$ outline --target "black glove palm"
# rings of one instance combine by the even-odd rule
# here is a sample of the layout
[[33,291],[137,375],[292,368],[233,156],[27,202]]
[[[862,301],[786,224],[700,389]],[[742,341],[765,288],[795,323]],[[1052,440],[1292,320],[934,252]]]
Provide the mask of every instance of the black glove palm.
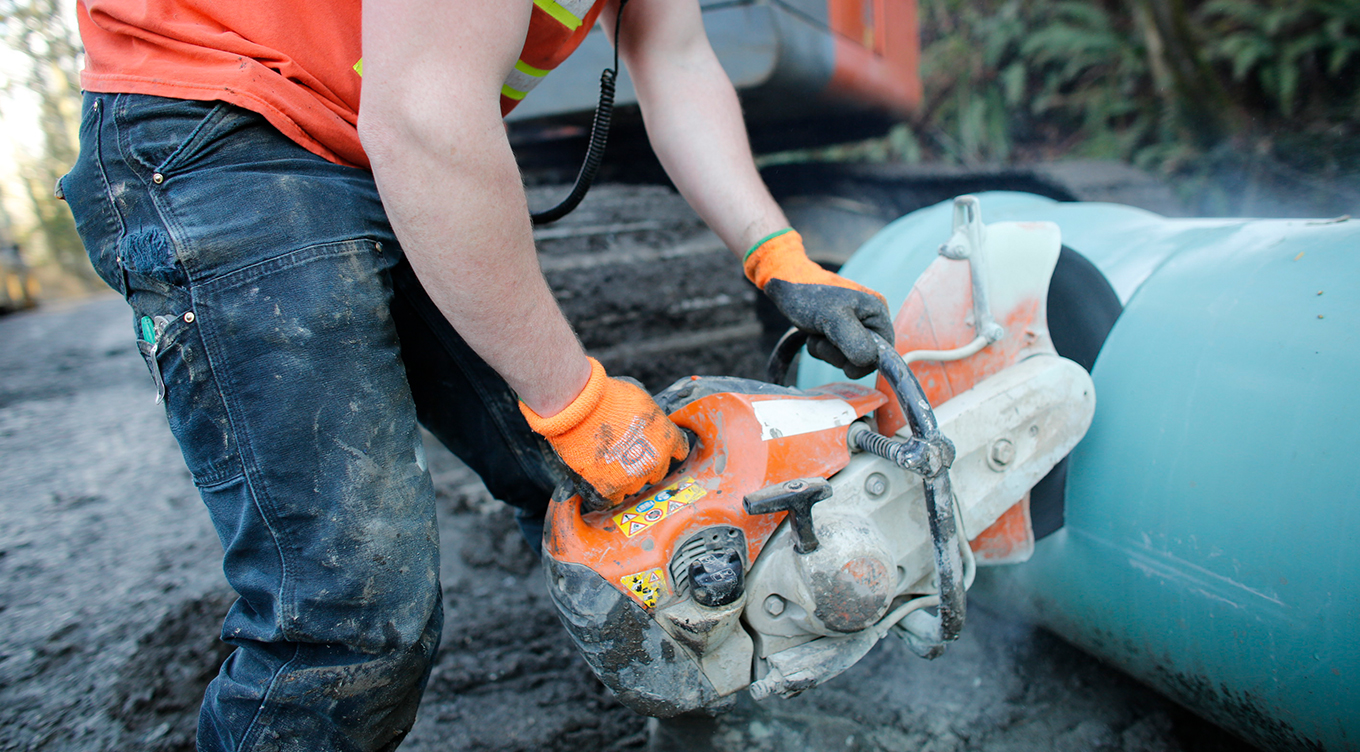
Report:
[[893,339],[893,326],[886,304],[873,294],[843,287],[820,284],[801,284],[773,278],[764,290],[776,307],[798,328],[809,334],[807,346],[809,354],[843,370],[849,378],[856,379],[875,371],[878,363],[878,350],[868,331],[873,331],[891,343]]
[[868,331],[876,332],[891,344],[894,338],[893,325],[885,300],[880,294],[822,268],[807,258],[800,236],[791,229],[769,236],[748,254],[744,266],[748,278],[763,290],[780,311],[798,328],[809,334],[808,350],[811,355],[842,369],[851,378],[860,378],[876,369],[879,352]]

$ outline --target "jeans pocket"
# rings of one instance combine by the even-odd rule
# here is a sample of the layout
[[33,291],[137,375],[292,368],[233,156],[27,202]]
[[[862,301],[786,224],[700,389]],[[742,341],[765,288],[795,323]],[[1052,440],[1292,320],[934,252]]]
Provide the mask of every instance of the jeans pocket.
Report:
[[170,428],[176,438],[196,484],[209,485],[220,483],[242,472],[236,444],[218,383],[204,347],[194,306],[193,292],[177,267],[171,264],[150,268],[148,264],[137,265],[137,252],[130,250],[127,242],[122,242],[119,254],[122,276],[126,284],[126,298],[133,311],[137,347],[147,366],[156,392],[157,402],[164,402]]
[[[218,485],[243,473],[235,439],[221,391],[205,349],[194,312],[191,308],[175,315],[169,312],[153,315],[138,311],[139,344],[166,408],[168,421],[196,485],[201,487]],[[154,341],[147,342],[146,334],[151,334]]]
[[113,116],[118,132],[119,146],[128,163],[140,171],[155,184],[159,184],[191,164],[204,145],[211,142],[223,124],[252,115],[226,102],[171,99],[147,95],[120,94],[115,102]]

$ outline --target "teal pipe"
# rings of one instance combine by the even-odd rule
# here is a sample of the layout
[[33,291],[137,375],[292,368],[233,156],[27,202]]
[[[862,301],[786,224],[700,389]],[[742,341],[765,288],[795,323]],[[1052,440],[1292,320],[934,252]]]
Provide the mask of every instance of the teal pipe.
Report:
[[[1066,526],[1038,543],[1030,562],[983,571],[973,594],[1029,617],[1244,738],[1268,749],[1360,750],[1360,458],[1360,222],[1341,220],[1170,219],[1119,205],[1055,202],[1035,195],[981,194],[983,220],[1049,220],[1061,226],[1065,244],[1086,256],[1108,277],[1125,307],[1092,369],[1098,404],[1091,430],[1072,455],[1066,490]],[[896,308],[949,233],[950,206],[941,204],[898,219],[863,247],[842,270],[847,276],[883,290]],[[800,387],[838,379],[828,367],[806,362],[799,374]]]

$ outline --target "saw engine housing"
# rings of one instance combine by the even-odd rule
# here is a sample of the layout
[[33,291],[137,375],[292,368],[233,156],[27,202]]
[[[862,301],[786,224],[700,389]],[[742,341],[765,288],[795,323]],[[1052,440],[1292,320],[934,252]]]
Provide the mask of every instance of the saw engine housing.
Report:
[[[896,323],[898,347],[930,350],[901,356],[884,342],[878,389],[843,382],[803,391],[745,379],[694,376],[670,387],[656,398],[676,423],[698,437],[690,457],[668,479],[613,511],[581,514],[580,498],[563,493],[549,507],[543,558],[550,594],[568,631],[601,681],[638,713],[661,717],[722,705],[736,692],[749,688],[753,696],[792,695],[830,679],[852,665],[891,630],[926,658],[939,655],[963,623],[963,596],[976,564],[1021,561],[1032,548],[1026,492],[1069,452],[1088,428],[1094,409],[1094,389],[1085,369],[1057,355],[1047,337],[1043,305],[1060,242],[1052,224],[982,226],[975,199],[960,199],[955,235],[903,306]],[[938,306],[950,319],[933,321],[922,305],[926,295],[964,302],[964,307]]]

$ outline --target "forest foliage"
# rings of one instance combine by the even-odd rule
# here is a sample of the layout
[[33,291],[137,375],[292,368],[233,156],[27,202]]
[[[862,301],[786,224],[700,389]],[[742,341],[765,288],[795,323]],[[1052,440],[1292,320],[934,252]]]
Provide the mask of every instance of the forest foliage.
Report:
[[[60,280],[77,288],[93,286],[95,277],[85,256],[70,210],[52,195],[56,182],[76,160],[79,111],[78,71],[80,48],[72,29],[75,21],[64,16],[68,8],[59,0],[0,0],[0,42],[19,54],[10,58],[23,64],[7,66],[0,81],[0,106],[12,111],[20,100],[33,105],[38,147],[35,153],[23,154],[18,175],[5,184],[12,189],[18,187],[32,220],[28,223],[13,222],[0,207],[0,223],[20,226],[1,229],[21,244],[29,264],[56,268]],[[6,127],[17,127],[6,112]]]
[[1360,172],[1360,2],[1351,0],[920,0],[925,104],[914,122],[912,151],[969,165],[1068,156],[1121,159],[1169,174],[1193,174],[1247,167],[1310,175],[1351,178]]

